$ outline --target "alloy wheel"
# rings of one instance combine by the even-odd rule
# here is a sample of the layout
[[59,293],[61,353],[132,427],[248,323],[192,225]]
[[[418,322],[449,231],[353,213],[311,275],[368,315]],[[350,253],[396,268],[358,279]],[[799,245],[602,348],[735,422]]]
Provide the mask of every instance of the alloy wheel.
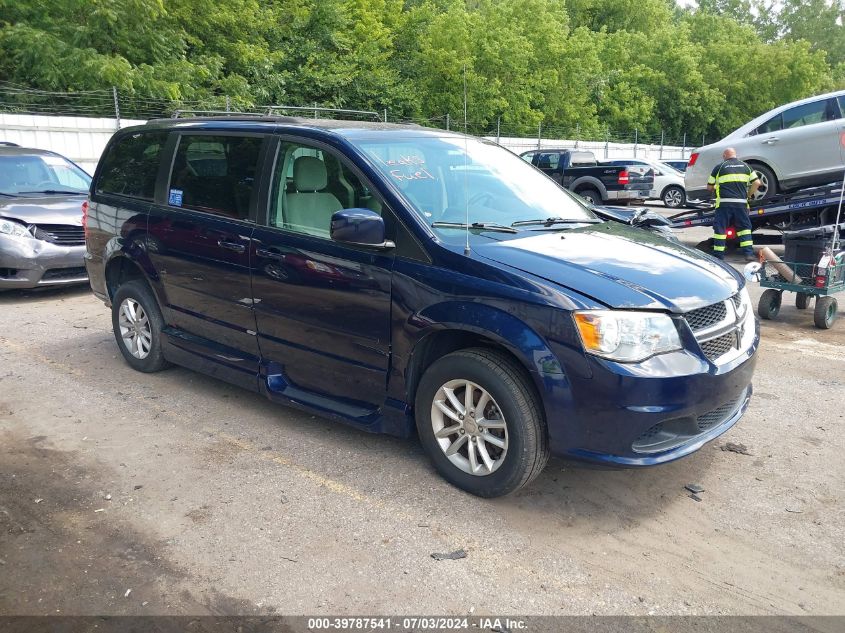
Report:
[[507,424],[500,408],[490,394],[476,383],[466,380],[451,380],[440,387],[435,395],[431,410],[431,421],[436,441],[448,459],[463,472],[478,476],[488,475],[496,471],[504,461],[508,447],[508,435]]
[[122,341],[126,348],[135,358],[144,359],[149,355],[152,345],[152,329],[149,318],[141,304],[128,296],[120,305],[118,322]]

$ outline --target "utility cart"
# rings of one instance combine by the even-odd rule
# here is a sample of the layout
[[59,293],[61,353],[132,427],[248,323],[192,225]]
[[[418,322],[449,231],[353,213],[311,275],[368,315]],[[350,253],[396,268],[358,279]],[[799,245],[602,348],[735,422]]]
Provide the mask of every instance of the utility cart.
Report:
[[837,315],[838,301],[833,295],[845,289],[845,251],[839,251],[838,230],[833,225],[784,233],[785,256],[783,260],[776,258],[762,262],[759,272],[760,286],[766,288],[758,303],[758,313],[761,319],[772,319],[776,317],[781,307],[783,291],[796,292],[795,306],[799,309],[807,309],[815,298],[814,321],[817,328],[828,329],[833,325]]

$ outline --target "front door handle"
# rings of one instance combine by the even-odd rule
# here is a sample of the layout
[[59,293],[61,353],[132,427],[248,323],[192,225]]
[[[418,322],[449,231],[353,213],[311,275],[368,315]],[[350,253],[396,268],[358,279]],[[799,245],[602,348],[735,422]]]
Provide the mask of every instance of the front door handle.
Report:
[[283,253],[273,248],[266,249],[264,248],[257,248],[255,252],[260,257],[278,260],[283,260],[285,257]]
[[218,245],[223,248],[237,253],[244,253],[246,249],[244,245],[240,243],[223,240],[218,240]]
[[763,141],[763,145],[764,144],[770,145],[776,143],[780,140],[778,137],[774,137]]

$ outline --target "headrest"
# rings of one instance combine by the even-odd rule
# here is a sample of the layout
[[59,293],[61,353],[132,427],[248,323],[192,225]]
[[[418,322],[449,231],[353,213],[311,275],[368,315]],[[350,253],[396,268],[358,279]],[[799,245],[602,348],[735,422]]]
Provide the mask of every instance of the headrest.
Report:
[[325,188],[327,184],[327,171],[324,162],[316,157],[306,156],[301,156],[294,161],[293,174],[294,185],[297,191],[302,192],[312,192],[319,191]]

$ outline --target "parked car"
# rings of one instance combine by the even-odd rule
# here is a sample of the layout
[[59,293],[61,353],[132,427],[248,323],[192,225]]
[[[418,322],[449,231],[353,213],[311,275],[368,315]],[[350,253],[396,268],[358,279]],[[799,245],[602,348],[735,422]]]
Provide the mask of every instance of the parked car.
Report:
[[683,173],[687,170],[688,163],[688,159],[682,159],[676,160],[661,160],[660,163],[667,165],[680,172]]
[[406,436],[416,431],[435,467],[450,483],[480,496],[497,496],[518,490],[542,471],[550,453],[610,465],[646,467],[690,454],[734,425],[748,406],[760,332],[741,275],[728,265],[650,232],[601,219],[553,181],[493,142],[416,126],[266,117],[215,117],[158,121],[116,132],[95,172],[86,224],[87,264],[94,294],[110,306],[116,343],[127,363],[140,372],[155,372],[174,362],[258,392],[275,401],[333,418],[367,431]]
[[685,181],[688,196],[707,199],[711,197],[706,188],[708,178],[713,168],[722,161],[722,152],[729,147],[735,147],[738,157],[756,169],[762,183],[755,197],[759,200],[806,187],[821,185],[841,180],[845,166],[845,150],[839,138],[845,133],[845,90],[806,99],[778,107],[756,118],[716,143],[695,150],[691,155]]
[[54,152],[20,147],[4,142],[0,147],[0,289],[29,288],[87,282],[87,275],[83,259],[85,250],[82,206],[86,199],[91,177],[71,161]]
[[623,203],[646,200],[653,183],[652,169],[632,165],[608,166],[599,164],[592,152],[563,149],[541,149],[523,153],[519,156],[545,173],[563,186],[579,195],[592,204]]
[[641,165],[652,169],[654,176],[654,184],[649,193],[649,199],[661,200],[667,208],[681,208],[686,206],[686,195],[684,183],[684,175],[671,167],[654,160],[639,158],[623,158],[604,162],[600,164],[619,165]]

